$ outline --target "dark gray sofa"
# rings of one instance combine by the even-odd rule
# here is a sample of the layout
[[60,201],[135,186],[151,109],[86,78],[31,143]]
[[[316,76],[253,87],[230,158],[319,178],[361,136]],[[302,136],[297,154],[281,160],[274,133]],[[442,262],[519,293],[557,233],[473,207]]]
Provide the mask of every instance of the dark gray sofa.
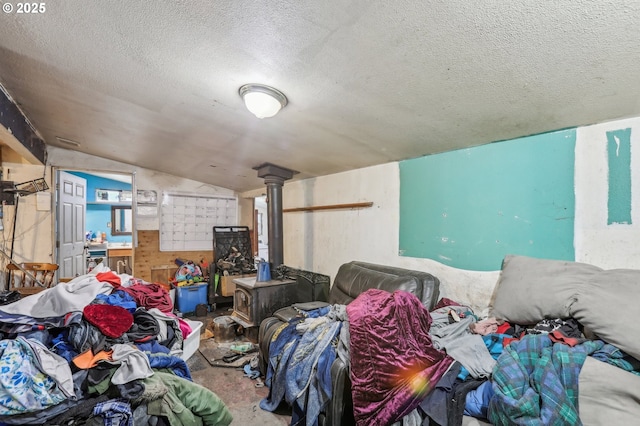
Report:
[[394,267],[355,261],[341,265],[329,293],[329,304],[348,304],[363,292],[371,288],[375,288],[392,292],[398,290],[403,290],[415,294],[430,311],[436,305],[439,295],[439,280],[429,273]]
[[[329,304],[348,304],[364,291],[374,288],[391,292],[401,290],[409,292],[417,296],[426,308],[432,310],[439,298],[439,279],[426,272],[356,261],[341,265],[335,277],[329,292]],[[351,396],[351,382],[349,376],[348,369],[338,357],[331,366],[332,386],[332,399],[326,409],[319,417],[320,426],[345,425],[354,424]],[[276,330],[285,322],[291,321],[299,312],[291,306],[279,310],[272,316],[262,321],[258,336],[260,352],[259,357],[259,367],[262,374],[266,373],[269,356],[269,345]],[[313,307],[320,307],[323,302],[311,302]]]

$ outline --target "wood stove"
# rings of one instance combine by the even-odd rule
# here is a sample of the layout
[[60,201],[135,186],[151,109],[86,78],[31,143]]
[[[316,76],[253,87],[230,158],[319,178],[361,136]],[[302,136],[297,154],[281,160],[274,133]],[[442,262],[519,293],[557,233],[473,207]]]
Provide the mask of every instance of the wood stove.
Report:
[[255,277],[250,278],[239,278],[232,280],[236,285],[234,296],[234,307],[232,315],[235,321],[247,328],[252,327],[258,327],[262,320],[270,316],[277,310],[284,307],[289,306],[297,302],[309,301],[307,296],[303,294],[299,294],[301,290],[296,281],[287,279],[281,280],[274,280],[263,282],[257,282]]

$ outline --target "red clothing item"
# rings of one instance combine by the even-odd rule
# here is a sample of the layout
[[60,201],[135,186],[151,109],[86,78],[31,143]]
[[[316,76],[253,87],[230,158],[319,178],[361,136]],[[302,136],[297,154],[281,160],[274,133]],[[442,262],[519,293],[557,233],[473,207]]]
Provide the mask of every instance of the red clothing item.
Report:
[[103,272],[99,273],[96,275],[96,279],[101,282],[107,282],[111,284],[116,288],[120,287],[121,285],[121,280],[119,276],[113,272],[111,271],[107,271],[109,272]]
[[126,292],[132,296],[137,304],[147,309],[156,308],[163,312],[168,313],[172,312],[173,306],[169,293],[157,284],[137,284],[130,287],[121,287],[120,289]]
[[496,333],[501,334],[505,334],[508,329],[511,328],[511,324],[510,323],[505,321],[504,323],[498,326]]
[[83,309],[83,315],[84,319],[99,329],[101,333],[108,337],[117,338],[121,336],[130,329],[133,323],[133,315],[123,307],[104,304],[90,304]]
[[563,343],[569,346],[573,347],[579,344],[584,343],[587,339],[582,338],[578,338],[567,336],[563,331],[558,329],[553,331],[549,334],[549,338],[555,343]]

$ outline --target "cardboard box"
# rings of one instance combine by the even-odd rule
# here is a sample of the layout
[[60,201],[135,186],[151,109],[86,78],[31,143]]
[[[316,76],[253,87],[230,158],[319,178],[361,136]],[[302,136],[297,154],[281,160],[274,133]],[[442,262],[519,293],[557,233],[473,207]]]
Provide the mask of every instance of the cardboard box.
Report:
[[241,278],[256,277],[256,274],[242,274],[238,275],[221,276],[219,282],[218,295],[225,297],[233,296],[235,291],[235,284],[233,281],[234,279]]
[[151,282],[153,283],[170,284],[175,277],[175,275],[179,267],[175,265],[157,265],[155,266],[151,266]]

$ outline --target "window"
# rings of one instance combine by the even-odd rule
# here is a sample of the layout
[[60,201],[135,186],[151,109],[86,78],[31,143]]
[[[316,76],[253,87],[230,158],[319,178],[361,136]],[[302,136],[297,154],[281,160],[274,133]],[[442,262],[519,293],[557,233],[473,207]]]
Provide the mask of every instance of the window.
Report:
[[96,189],[96,202],[109,203],[113,203],[132,202],[132,191],[128,190],[116,190]]
[[112,225],[111,230],[111,235],[115,236],[120,235],[132,235],[132,213],[131,206],[111,206],[111,221]]

